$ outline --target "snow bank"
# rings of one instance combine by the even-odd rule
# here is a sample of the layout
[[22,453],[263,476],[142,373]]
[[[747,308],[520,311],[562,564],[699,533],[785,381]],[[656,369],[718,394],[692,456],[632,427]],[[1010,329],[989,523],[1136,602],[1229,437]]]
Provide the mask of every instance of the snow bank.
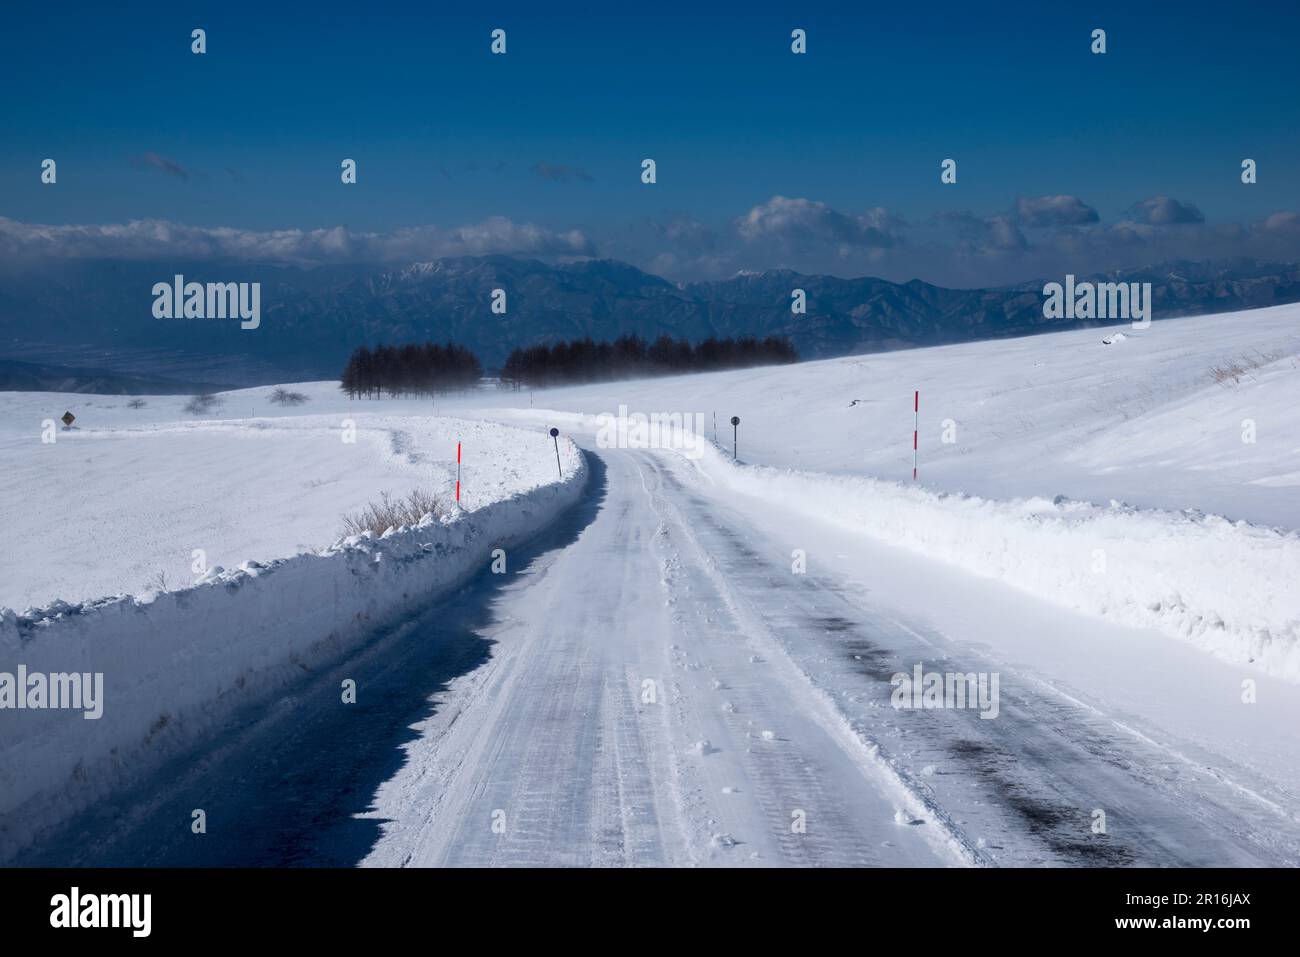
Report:
[[[303,415],[185,422],[161,418],[174,412],[151,405],[139,412],[77,407],[79,429],[58,433],[57,443],[41,444],[36,429],[5,434],[5,424],[42,421],[26,404],[0,394],[0,508],[10,540],[21,546],[0,549],[0,605],[18,610],[43,607],[54,601],[85,602],[109,595],[140,594],[161,578],[174,587],[193,583],[192,551],[203,550],[205,565],[233,568],[250,558],[265,562],[319,549],[335,539],[341,515],[356,512],[385,490],[399,499],[418,489],[450,504],[461,476],[461,504],[467,510],[556,480],[556,462],[550,438],[480,422],[423,414],[385,400],[361,404],[368,411],[349,411],[345,399],[314,398],[315,409],[335,402],[334,410]],[[225,409],[251,412],[248,400],[229,396]],[[457,476],[457,444],[464,440],[463,475]],[[344,442],[351,423],[356,441]],[[63,409],[44,396],[47,408]]]
[[0,670],[13,674],[23,664],[29,673],[103,673],[103,716],[87,721],[80,710],[0,710],[0,860],[14,853],[38,827],[57,821],[120,783],[121,775],[154,765],[166,752],[209,731],[237,707],[258,702],[315,665],[331,661],[484,567],[494,547],[510,547],[537,533],[582,494],[588,473],[581,452],[567,439],[560,444],[565,478],[443,519],[427,516],[419,526],[345,539],[324,550],[262,564],[250,561],[231,573],[217,569],[193,587],[142,598],[125,596],[72,605],[63,601],[21,616],[0,608]]
[[1248,663],[1276,676],[1300,682],[1300,534],[1188,511],[1140,510],[1114,501],[1105,506],[1063,499],[1032,498],[998,501],[855,476],[840,476],[735,464],[711,445],[698,467],[719,484],[994,579],[1075,610],[1102,616],[1126,625],[1156,629],[1233,663]]

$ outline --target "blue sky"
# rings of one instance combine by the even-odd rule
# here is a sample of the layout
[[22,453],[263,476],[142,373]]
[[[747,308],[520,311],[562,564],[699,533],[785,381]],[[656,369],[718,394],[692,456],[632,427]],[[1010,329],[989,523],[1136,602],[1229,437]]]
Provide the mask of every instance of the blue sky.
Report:
[[[347,243],[348,255],[422,258],[464,251],[615,256],[681,279],[775,266],[975,285],[1175,256],[1300,256],[1300,204],[1299,11],[1295,4],[940,4],[839,4],[475,4],[467,14],[427,4],[319,4],[296,12],[249,4],[22,5],[8,12],[0,44],[0,213],[14,236],[19,224],[111,226],[152,219],[195,229],[377,235],[412,229],[403,243]],[[1238,176],[1244,156],[1259,161],[1259,183],[1243,187]],[[42,186],[38,166],[45,156],[58,160],[58,185]],[[507,29],[508,55],[490,55],[489,32]],[[357,186],[338,182],[343,157],[358,161]],[[808,55],[790,53],[790,30],[808,30]],[[957,159],[958,183],[940,184],[939,162]],[[659,164],[654,187],[638,181],[644,156]],[[208,53],[190,53],[192,28],[207,29]],[[1108,53],[1088,51],[1094,27],[1107,29]]]

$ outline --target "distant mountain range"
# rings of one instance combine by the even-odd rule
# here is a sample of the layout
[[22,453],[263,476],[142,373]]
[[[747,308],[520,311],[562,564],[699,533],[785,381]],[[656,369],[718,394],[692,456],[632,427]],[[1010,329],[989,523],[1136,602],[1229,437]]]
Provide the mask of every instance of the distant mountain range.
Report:
[[106,395],[180,395],[220,389],[219,385],[197,381],[185,381],[159,376],[118,372],[104,369],[65,366],[0,359],[0,391],[34,391],[80,393]]
[[[337,376],[347,355],[356,345],[449,339],[470,346],[491,370],[516,346],[582,336],[606,339],[630,332],[652,339],[663,332],[696,340],[712,335],[789,335],[805,359],[1054,331],[1109,323],[1044,319],[1042,281],[989,289],[949,289],[914,280],[906,283],[803,275],[787,270],[743,273],[722,281],[676,284],[621,262],[597,260],[560,264],[491,256],[447,259],[390,269],[360,266],[304,268],[267,265],[112,261],[76,261],[0,271],[0,355],[11,359],[197,382],[237,385]],[[1243,260],[1217,263],[1172,262],[1085,279],[1152,283],[1156,318],[1253,308],[1300,301],[1300,265]],[[242,331],[237,320],[154,319],[151,288],[179,273],[196,282],[261,281],[262,322],[257,330]],[[807,314],[792,315],[789,304],[795,287],[807,291]],[[489,309],[493,288],[507,293],[507,313],[498,316]],[[47,383],[58,370],[29,380]]]

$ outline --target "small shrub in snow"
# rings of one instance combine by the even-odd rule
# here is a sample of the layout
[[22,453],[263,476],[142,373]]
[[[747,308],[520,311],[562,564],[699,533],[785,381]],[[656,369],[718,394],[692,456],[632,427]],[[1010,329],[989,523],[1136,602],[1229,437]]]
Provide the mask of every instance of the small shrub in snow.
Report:
[[184,411],[193,415],[200,415],[207,414],[217,409],[223,404],[223,400],[213,394],[202,394],[192,397],[184,407]]
[[1243,377],[1249,377],[1249,373],[1277,361],[1283,357],[1281,353],[1267,353],[1257,350],[1252,353],[1211,367],[1211,374],[1215,382],[1221,384],[1238,384]]
[[370,532],[379,537],[391,528],[417,525],[426,514],[441,515],[442,510],[435,496],[427,490],[415,489],[404,498],[395,498],[388,492],[382,492],[379,503],[371,503],[361,511],[343,516],[343,533],[346,537]]
[[302,404],[307,401],[309,397],[305,394],[300,392],[288,390],[282,387],[277,387],[272,393],[270,397],[271,402],[279,405],[294,406]]
[[140,409],[146,407],[146,402],[142,399],[137,398],[127,402],[127,407],[131,409]]

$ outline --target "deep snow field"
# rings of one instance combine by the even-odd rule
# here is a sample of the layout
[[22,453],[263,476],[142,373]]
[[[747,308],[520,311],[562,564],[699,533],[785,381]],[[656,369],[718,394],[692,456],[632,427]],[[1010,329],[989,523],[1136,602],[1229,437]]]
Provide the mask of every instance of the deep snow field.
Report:
[[[920,391],[919,480],[926,487],[989,497],[1056,496],[1104,504],[1113,499],[1141,507],[1192,509],[1290,529],[1300,528],[1300,304],[1273,308],[1157,322],[1141,332],[1122,326],[905,351],[713,374],[536,391],[530,398],[536,408],[613,415],[625,403],[631,413],[702,412],[710,438],[716,411],[719,445],[731,451],[731,415],[740,415],[739,450],[742,462],[911,482],[914,389]],[[1245,367],[1238,380],[1216,381],[1215,368]],[[1244,419],[1255,421],[1256,442],[1242,442]],[[946,419],[955,425],[955,442],[943,443]],[[1126,337],[1110,346],[1101,341],[1118,330]],[[471,404],[492,405],[492,394],[479,394]],[[508,404],[530,405],[527,395]]]
[[[429,404],[375,414],[350,409],[335,387],[315,390],[327,412],[252,418],[253,401],[266,405],[267,388],[225,395],[225,420],[184,421],[184,399],[156,398],[133,410],[124,399],[38,394],[8,394],[1,493],[9,542],[0,569],[6,595],[30,595],[29,607],[0,607],[0,673],[106,675],[114,703],[105,720],[70,720],[65,707],[25,706],[4,712],[5,735],[0,740],[0,860],[32,840],[34,834],[151,770],[164,757],[225,727],[245,707],[257,708],[305,674],[339,661],[478,573],[495,549],[511,548],[535,535],[582,496],[586,465],[567,439],[558,446],[542,431],[431,416]],[[379,533],[341,534],[341,515],[358,511],[387,491],[399,496],[418,486],[437,495],[445,507]],[[52,444],[40,442],[41,423],[65,406],[78,417]],[[457,439],[473,451],[464,461],[460,508],[454,505]],[[139,583],[155,570],[168,573],[166,581]],[[355,424],[356,442],[343,441]],[[206,553],[196,567],[193,549]]]
[[[743,550],[786,565],[795,548],[831,583],[869,604],[875,621],[1005,669],[1005,679],[1075,703],[1121,739],[1159,750],[1153,775],[1209,774],[1262,820],[1300,826],[1300,695],[1300,306],[1160,322],[1106,346],[1100,329],[724,373],[532,391],[485,388],[449,399],[348,401],[331,381],[293,386],[309,398],[296,408],[272,405],[270,386],[224,393],[221,406],[198,417],[185,412],[186,397],[148,397],[139,409],[125,397],[0,393],[0,498],[9,546],[0,555],[0,646],[53,666],[131,676],[119,722],[71,727],[56,714],[29,712],[0,772],[0,792],[22,821],[50,803],[50,821],[114,786],[121,767],[152,767],[151,750],[177,749],[225,722],[239,702],[261,702],[307,663],[338,660],[382,623],[397,623],[480,567],[489,548],[534,534],[582,493],[582,460],[568,436],[599,452],[600,415],[700,413],[708,438],[717,412],[719,440],[691,456],[657,451],[693,517],[672,534],[706,534],[707,507],[737,512],[753,527],[736,555],[713,557],[744,572]],[[451,502],[457,440],[464,442],[462,512],[379,538],[341,539],[341,517],[378,497],[423,486]],[[792,632],[786,654],[851,725],[862,703],[826,669],[831,658]],[[629,538],[623,518],[609,517],[603,566],[632,569],[653,532]],[[919,482],[912,483],[912,390],[920,390]],[[41,421],[75,413],[77,426],[43,445]],[[636,579],[628,593],[657,609],[660,583]],[[729,416],[740,415],[740,468],[731,463]],[[192,549],[204,549],[211,570],[200,578],[191,570]],[[574,586],[603,580],[597,567],[578,565]],[[789,600],[776,591],[763,614],[779,620]],[[550,425],[562,430],[560,484]],[[175,741],[156,739],[159,711]],[[341,440],[347,419],[358,428],[354,445]],[[1247,680],[1258,702],[1243,706]],[[47,611],[15,617],[28,604]]]
[[[269,402],[270,387],[224,394],[221,407],[199,417],[183,412],[187,397],[148,397],[143,408],[128,408],[129,397],[0,392],[0,495],[10,547],[0,552],[0,604],[20,611],[59,600],[76,602],[119,593],[139,594],[182,587],[197,579],[194,550],[203,551],[201,566],[233,568],[248,559],[263,561],[321,549],[342,536],[342,515],[358,512],[385,491],[400,499],[417,487],[434,493],[445,507],[454,504],[457,442],[463,442],[461,507],[469,510],[556,479],[555,449],[548,437],[490,424],[433,417],[433,403],[348,402],[333,386],[315,386],[307,403],[286,409]],[[58,424],[54,443],[41,443],[41,421],[59,418],[66,409],[78,417],[69,431]],[[355,442],[343,441],[347,420],[355,422]]]
[[[439,400],[348,400],[331,381],[296,385],[309,401],[289,408],[271,403],[272,386],[223,393],[220,406],[198,417],[183,411],[187,397],[145,397],[145,407],[131,410],[125,397],[0,392],[0,493],[11,547],[0,554],[0,605],[15,608],[179,587],[194,581],[193,550],[202,548],[209,568],[321,549],[339,538],[342,514],[360,509],[384,490],[400,496],[418,485],[452,501],[457,440],[463,441],[462,504],[468,509],[554,480],[555,459],[545,426],[594,435],[601,414],[698,413],[706,436],[730,452],[732,415],[740,415],[740,461],[832,477],[869,477],[911,488],[913,391],[919,389],[919,488],[966,494],[1031,515],[1061,495],[1076,510],[1084,504],[1131,506],[1140,520],[1152,509],[1231,519],[1217,534],[1300,529],[1300,306],[1292,306],[1158,322],[1142,332],[1122,326],[711,374],[538,390],[485,389]],[[1181,549],[1185,541],[1163,537],[1164,513],[1146,526],[1145,553]],[[42,445],[41,424],[66,410],[78,416],[74,427]],[[762,487],[806,508],[796,487],[779,494],[769,480]],[[357,422],[356,443],[341,441],[347,420]],[[1279,539],[1265,544],[1293,553],[1296,542]],[[479,420],[516,423],[521,432]],[[1114,532],[1133,539],[1136,525]],[[1219,555],[1200,555],[1212,568]],[[902,535],[881,526],[876,535]],[[1118,330],[1125,338],[1103,345]]]

